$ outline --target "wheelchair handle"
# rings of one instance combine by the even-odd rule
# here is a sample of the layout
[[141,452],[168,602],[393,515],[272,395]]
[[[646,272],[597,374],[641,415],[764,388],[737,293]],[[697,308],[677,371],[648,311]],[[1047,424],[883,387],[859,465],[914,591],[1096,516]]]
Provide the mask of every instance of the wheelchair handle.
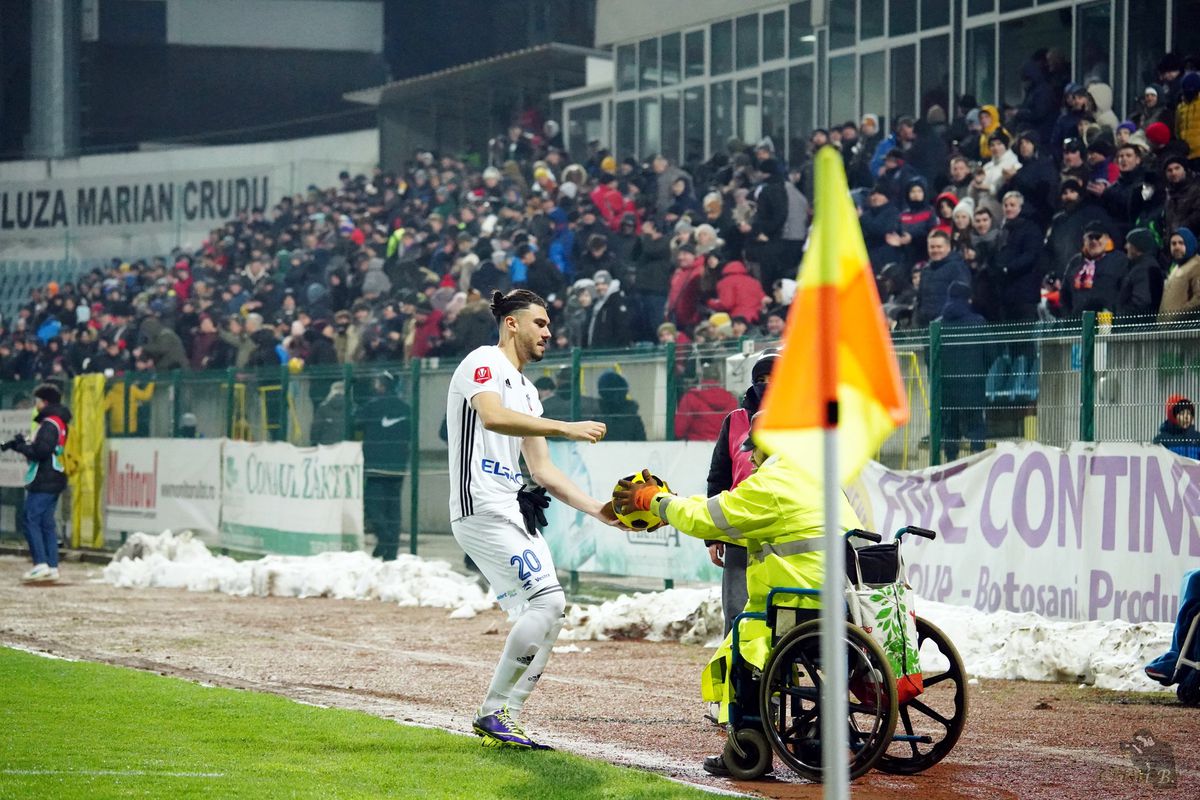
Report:
[[859,529],[855,529],[848,531],[845,535],[845,539],[856,538],[862,538],[877,543],[882,542],[882,537],[880,534]]
[[899,540],[905,534],[910,534],[932,540],[936,538],[936,532],[932,530],[910,525],[897,531],[894,539]]

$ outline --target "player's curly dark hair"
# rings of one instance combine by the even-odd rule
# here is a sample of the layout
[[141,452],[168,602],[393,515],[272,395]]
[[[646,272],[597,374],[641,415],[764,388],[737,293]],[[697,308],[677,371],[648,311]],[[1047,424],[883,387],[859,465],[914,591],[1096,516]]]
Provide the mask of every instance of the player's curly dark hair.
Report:
[[493,292],[492,300],[490,308],[497,323],[501,322],[505,317],[513,314],[518,311],[532,306],[547,307],[546,301],[534,292],[524,289],[516,289],[505,294],[497,290]]

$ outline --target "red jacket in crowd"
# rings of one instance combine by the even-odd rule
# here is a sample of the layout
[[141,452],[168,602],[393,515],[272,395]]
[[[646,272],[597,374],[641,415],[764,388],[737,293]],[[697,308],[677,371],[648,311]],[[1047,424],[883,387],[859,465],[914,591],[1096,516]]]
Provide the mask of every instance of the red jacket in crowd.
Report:
[[612,230],[619,230],[620,221],[625,211],[625,200],[623,195],[612,183],[598,185],[590,194],[590,198],[598,213]]
[[696,259],[688,270],[677,268],[671,277],[667,305],[668,317],[679,329],[689,330],[702,320],[699,301],[700,285],[703,263],[700,259]]
[[703,379],[699,385],[688,390],[681,398],[676,410],[675,423],[675,435],[678,440],[701,441],[717,441],[725,416],[738,406],[737,399],[717,382]]
[[749,324],[758,323],[762,305],[762,300],[766,296],[759,280],[750,274],[743,263],[735,260],[727,263],[722,270],[722,276],[716,285],[717,297],[708,300],[708,306],[715,311],[725,311],[732,317],[744,317]]

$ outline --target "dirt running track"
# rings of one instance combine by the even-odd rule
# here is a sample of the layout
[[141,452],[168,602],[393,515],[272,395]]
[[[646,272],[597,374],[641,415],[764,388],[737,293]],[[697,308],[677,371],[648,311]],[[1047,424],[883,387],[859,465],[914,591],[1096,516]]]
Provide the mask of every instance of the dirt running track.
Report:
[[[245,598],[171,590],[121,590],[95,581],[98,567],[65,563],[63,584],[40,589],[18,584],[25,560],[0,556],[0,642],[70,657],[122,665],[213,684],[275,693],[310,702],[361,710],[390,719],[467,732],[475,705],[484,691],[507,628],[498,610],[467,620],[448,620],[446,610],[401,608],[383,603],[321,599]],[[1174,706],[1174,695],[1109,694],[1067,685],[983,680],[970,688],[971,717],[965,735],[948,759],[919,777],[898,777],[872,772],[852,785],[855,798],[937,800],[942,798],[1091,800],[1200,798],[1200,710]],[[528,727],[547,742],[566,750],[715,787],[777,798],[820,798],[820,786],[804,783],[782,769],[783,778],[746,785],[709,777],[698,768],[703,755],[719,751],[724,735],[702,720],[697,675],[707,656],[703,647],[626,641],[575,643],[591,651],[557,654],[526,711]],[[1119,746],[1143,727],[1173,747],[1177,776],[1174,788],[1157,788],[1135,782],[1131,761]]]

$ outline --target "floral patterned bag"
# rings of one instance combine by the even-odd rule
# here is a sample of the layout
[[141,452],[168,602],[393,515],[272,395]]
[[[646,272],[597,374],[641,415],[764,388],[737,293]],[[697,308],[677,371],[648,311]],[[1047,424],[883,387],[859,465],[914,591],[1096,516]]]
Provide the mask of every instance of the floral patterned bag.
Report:
[[848,582],[846,597],[853,622],[878,643],[887,657],[897,684],[898,701],[902,704],[923,693],[923,679],[920,664],[913,589],[902,580],[903,566],[897,542],[863,548],[849,552],[847,562]]

